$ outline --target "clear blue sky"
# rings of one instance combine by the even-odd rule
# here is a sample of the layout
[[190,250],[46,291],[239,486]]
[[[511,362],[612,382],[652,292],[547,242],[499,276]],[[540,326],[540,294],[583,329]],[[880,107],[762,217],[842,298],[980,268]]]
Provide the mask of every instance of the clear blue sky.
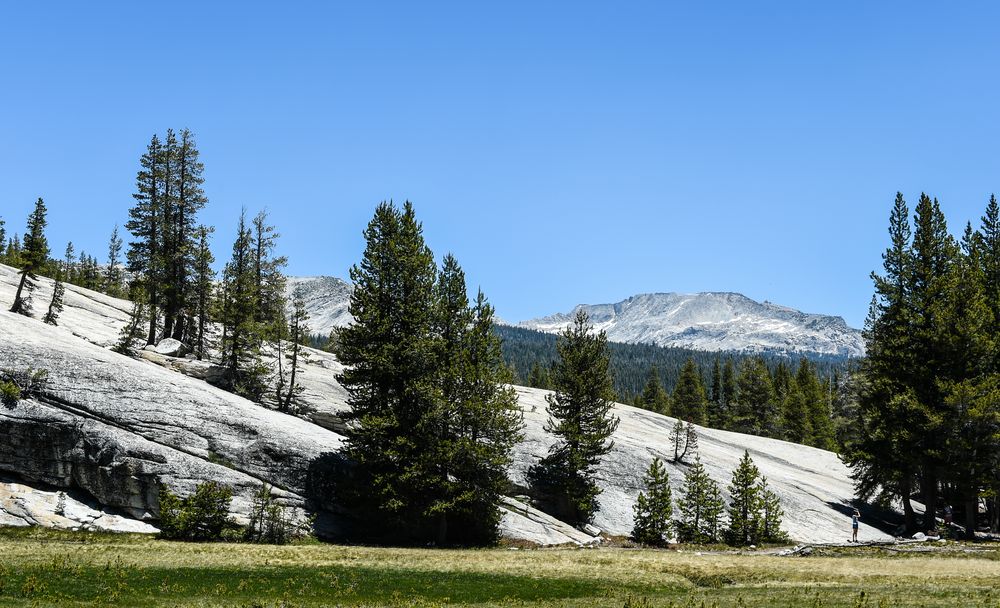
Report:
[[345,275],[362,251],[361,232],[380,199],[413,200],[435,253],[455,252],[473,287],[481,285],[505,319],[518,320],[649,291],[736,291],[805,310],[843,315],[854,327],[862,325],[872,291],[868,273],[880,263],[889,208],[897,189],[914,202],[922,189],[939,197],[954,231],[980,216],[991,191],[1000,189],[1000,13],[995,3],[656,2],[159,3],[6,3],[0,10],[0,213],[17,232],[36,197],[44,196],[50,208],[50,240],[60,253],[67,240],[103,258],[111,226],[125,221],[139,156],[153,132],[190,127],[200,142],[210,203],[202,219],[218,227],[217,257],[226,257],[239,207],[267,207],[281,231],[291,273]]

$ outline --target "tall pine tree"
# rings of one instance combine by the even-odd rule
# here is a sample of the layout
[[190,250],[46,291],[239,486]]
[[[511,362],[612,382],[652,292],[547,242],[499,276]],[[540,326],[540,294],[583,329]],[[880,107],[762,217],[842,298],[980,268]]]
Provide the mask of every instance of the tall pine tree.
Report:
[[610,437],[620,421],[612,412],[613,389],[609,372],[609,357],[606,334],[602,331],[594,334],[586,313],[579,310],[572,325],[561,333],[557,345],[559,359],[553,371],[555,393],[547,396],[549,418],[545,426],[545,431],[556,436],[557,442],[543,459],[529,471],[529,476],[544,508],[561,519],[574,524],[589,522],[598,508],[597,497],[600,492],[595,479],[595,470],[600,461],[613,447]]
[[20,252],[20,278],[14,300],[10,312],[31,316],[32,293],[36,287],[37,273],[44,272],[49,257],[49,247],[45,236],[46,218],[47,209],[42,198],[38,198],[34,209],[28,218],[27,225],[22,248]]

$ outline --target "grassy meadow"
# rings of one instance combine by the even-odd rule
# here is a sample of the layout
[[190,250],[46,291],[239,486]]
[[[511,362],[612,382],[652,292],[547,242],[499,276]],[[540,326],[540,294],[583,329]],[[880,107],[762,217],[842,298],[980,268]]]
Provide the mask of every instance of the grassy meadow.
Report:
[[626,607],[665,606],[825,607],[940,606],[1000,607],[1000,547],[954,545],[927,554],[918,548],[904,552],[867,548],[820,551],[809,557],[620,548],[445,550],[340,546],[315,543],[289,546],[175,543],[138,536],[30,530],[0,529],[0,606],[140,606],[144,608],[186,606],[306,607],[325,606],[593,606]]

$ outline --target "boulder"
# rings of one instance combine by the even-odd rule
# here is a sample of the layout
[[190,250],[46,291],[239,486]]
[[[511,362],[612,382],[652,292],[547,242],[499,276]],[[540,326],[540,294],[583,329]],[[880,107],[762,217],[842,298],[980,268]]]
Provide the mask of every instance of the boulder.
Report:
[[164,338],[157,343],[154,350],[158,354],[171,357],[182,357],[190,352],[190,348],[186,345],[178,340],[171,338]]
[[113,532],[158,533],[158,529],[148,523],[114,513],[89,500],[53,489],[43,489],[4,477],[0,477],[0,526],[28,526],[37,525],[65,529],[78,529]]

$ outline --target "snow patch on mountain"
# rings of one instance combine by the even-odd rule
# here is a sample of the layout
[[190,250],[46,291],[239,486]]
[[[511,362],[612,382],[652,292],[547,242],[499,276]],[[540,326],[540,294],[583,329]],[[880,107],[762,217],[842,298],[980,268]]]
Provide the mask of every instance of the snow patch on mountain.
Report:
[[585,311],[597,330],[605,330],[610,341],[636,343],[646,343],[711,351],[730,351],[810,353],[857,357],[864,355],[864,345],[860,330],[849,328],[842,317],[807,313],[768,302],[759,303],[741,294],[728,292],[707,292],[692,294],[668,293],[638,294],[615,304],[579,305],[570,312],[520,322],[517,326],[553,333],[570,325],[579,309]]

